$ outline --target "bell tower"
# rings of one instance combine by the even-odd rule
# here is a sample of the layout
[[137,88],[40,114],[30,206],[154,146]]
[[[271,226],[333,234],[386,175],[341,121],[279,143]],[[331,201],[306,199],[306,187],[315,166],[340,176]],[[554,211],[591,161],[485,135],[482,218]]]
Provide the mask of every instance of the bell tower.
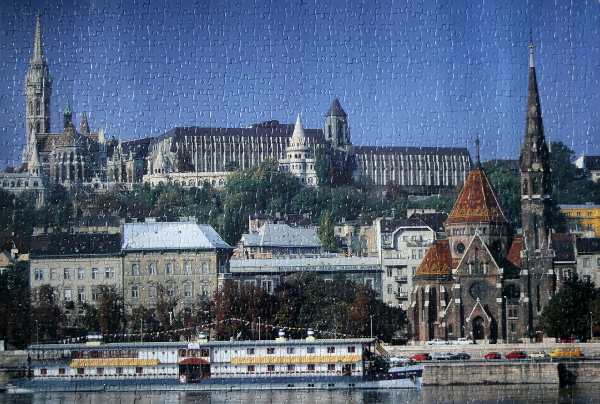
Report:
[[43,55],[41,25],[40,16],[38,13],[35,35],[33,56],[30,61],[25,80],[26,108],[26,136],[27,144],[23,153],[23,164],[28,163],[32,158],[32,153],[37,152],[37,147],[33,147],[33,143],[37,141],[37,134],[50,132],[50,101],[52,89],[51,88],[52,81],[49,72],[47,64]]
[[528,326],[530,332],[536,326],[543,307],[550,298],[554,290],[553,253],[551,249],[551,178],[550,151],[543,132],[541,108],[536,76],[533,54],[533,43],[530,42],[529,77],[526,112],[526,123],[524,143],[520,151],[521,208],[523,245],[521,255],[521,277],[525,291],[529,317]]

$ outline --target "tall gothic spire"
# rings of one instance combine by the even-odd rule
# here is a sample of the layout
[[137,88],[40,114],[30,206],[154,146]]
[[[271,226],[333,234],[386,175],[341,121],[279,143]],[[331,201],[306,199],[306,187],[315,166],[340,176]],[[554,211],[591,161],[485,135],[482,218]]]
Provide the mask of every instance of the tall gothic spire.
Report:
[[534,63],[533,54],[534,45],[530,42],[529,78],[527,98],[526,117],[525,142],[523,146],[522,159],[521,163],[525,169],[535,162],[541,162],[538,160],[543,160],[548,153],[548,149],[544,135],[540,100],[537,82],[536,71]]
[[46,62],[43,56],[42,45],[42,32],[40,14],[37,15],[33,54],[31,58],[25,79],[26,111],[26,127],[27,147],[24,149],[22,159],[24,164],[28,162],[34,149],[33,142],[36,142],[38,134],[48,133],[50,129],[50,99],[52,90],[51,85],[52,82]]
[[34,51],[30,64],[45,64],[45,61],[43,57],[42,42],[41,24],[39,12],[37,15],[36,30],[35,34]]
[[79,133],[86,135],[88,135],[90,132],[87,116],[86,112],[84,111],[83,113],[79,131]]

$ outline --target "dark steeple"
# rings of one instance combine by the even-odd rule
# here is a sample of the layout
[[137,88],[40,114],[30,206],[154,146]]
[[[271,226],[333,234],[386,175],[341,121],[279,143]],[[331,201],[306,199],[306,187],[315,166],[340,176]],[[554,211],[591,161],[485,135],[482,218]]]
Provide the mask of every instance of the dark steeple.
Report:
[[350,145],[350,139],[349,128],[347,119],[347,115],[341,106],[337,97],[336,97],[326,115],[326,120],[324,130],[324,134],[326,139],[331,145],[333,149],[344,149]]
[[333,102],[328,112],[327,111],[326,117],[330,117],[334,116],[339,117],[347,117],[347,115],[343,109],[337,97],[336,97]]

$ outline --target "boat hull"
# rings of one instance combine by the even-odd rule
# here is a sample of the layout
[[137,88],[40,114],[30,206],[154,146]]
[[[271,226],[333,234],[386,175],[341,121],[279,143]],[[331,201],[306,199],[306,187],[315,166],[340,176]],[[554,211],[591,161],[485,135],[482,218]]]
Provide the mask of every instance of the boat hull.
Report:
[[321,390],[354,389],[409,389],[420,388],[422,383],[422,367],[415,366],[410,369],[398,372],[381,373],[369,376],[293,377],[288,376],[263,378],[255,377],[217,378],[186,382],[173,378],[158,379],[154,378],[90,379],[77,379],[57,380],[45,379],[16,381],[13,386],[20,389],[49,392],[77,391],[81,392],[142,390],[159,391],[177,390],[186,391],[210,391],[261,390],[294,390],[317,389]]

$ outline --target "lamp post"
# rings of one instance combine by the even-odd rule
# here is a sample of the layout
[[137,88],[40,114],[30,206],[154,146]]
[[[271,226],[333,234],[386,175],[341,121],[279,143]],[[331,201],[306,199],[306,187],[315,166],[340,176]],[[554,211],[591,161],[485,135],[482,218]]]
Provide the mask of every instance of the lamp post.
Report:
[[260,342],[261,338],[261,317],[258,317],[258,339]]
[[39,325],[38,320],[35,320],[36,324],[36,344],[40,345],[39,344]]
[[373,315],[370,315],[370,336],[372,340],[373,337]]
[[593,341],[593,312],[590,311],[590,343],[592,339]]

